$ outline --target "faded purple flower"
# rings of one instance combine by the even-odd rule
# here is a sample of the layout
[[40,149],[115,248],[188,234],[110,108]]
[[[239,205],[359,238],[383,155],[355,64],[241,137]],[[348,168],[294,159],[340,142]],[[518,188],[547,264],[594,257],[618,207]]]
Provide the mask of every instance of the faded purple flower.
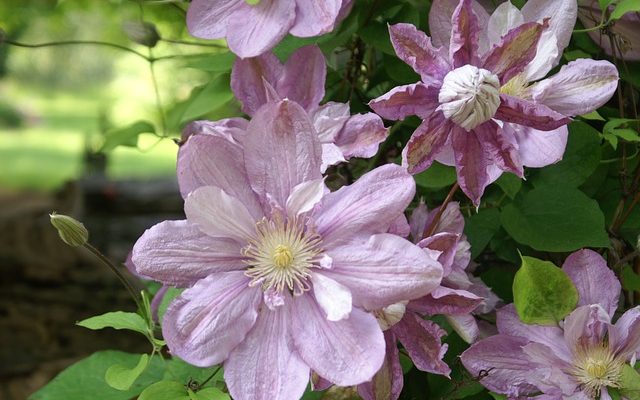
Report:
[[[435,323],[422,317],[443,314],[456,332],[468,343],[475,341],[479,334],[478,326],[472,312],[489,313],[499,300],[481,280],[468,274],[465,270],[470,263],[470,246],[463,232],[464,222],[457,203],[449,203],[439,219],[435,221],[439,208],[429,212],[423,202],[413,212],[410,222],[411,236],[426,253],[431,254],[443,265],[444,273],[441,285],[428,295],[412,301],[397,303],[375,312],[379,323],[384,331],[387,353],[382,367],[371,381],[358,385],[358,392],[366,400],[384,399],[389,400],[397,400],[403,387],[403,377],[396,342],[400,342],[418,369],[423,371],[441,375],[449,376],[451,370],[443,360],[448,346],[440,341],[446,332]],[[425,237],[426,232],[431,234]]]
[[369,158],[376,154],[379,144],[386,139],[388,132],[379,116],[373,113],[350,115],[349,104],[333,102],[320,105],[325,93],[326,65],[325,59],[318,46],[306,46],[295,51],[284,65],[271,53],[266,53],[259,57],[236,60],[232,71],[231,86],[234,93],[243,105],[242,110],[251,116],[266,102],[286,98],[296,102],[308,112],[318,133],[322,148],[322,172],[328,167],[353,157]]
[[566,317],[559,327],[553,326],[527,325],[520,321],[512,304],[498,310],[497,323],[499,334],[477,342],[462,354],[462,362],[472,374],[477,375],[484,370],[486,376],[480,380],[483,385],[494,392],[506,394],[511,398],[524,397],[542,392],[541,399],[611,399],[607,388],[620,388],[622,368],[626,364],[635,362],[636,353],[640,348],[640,307],[626,311],[613,325],[611,318],[616,310],[621,289],[620,283],[599,254],[590,250],[582,250],[569,255],[562,268],[574,282],[579,294],[578,308]]
[[589,112],[602,105],[611,97],[617,85],[618,73],[610,62],[580,59],[563,66],[556,75],[536,83],[531,83],[543,77],[556,65],[562,51],[567,44],[576,18],[575,0],[535,0],[527,2],[521,11],[509,3],[504,3],[490,16],[472,0],[461,0],[457,6],[451,0],[440,0],[433,3],[430,13],[431,38],[410,24],[397,24],[390,27],[391,40],[398,56],[420,74],[422,82],[398,87],[371,102],[370,106],[384,118],[396,120],[415,114],[423,119],[404,150],[404,161],[412,174],[426,169],[436,160],[456,167],[459,185],[474,203],[478,204],[486,186],[506,171],[522,176],[524,166],[540,167],[559,161],[566,145],[567,124],[572,116]]
[[242,58],[258,56],[271,49],[289,33],[298,37],[311,37],[321,35],[332,31],[337,23],[349,13],[353,0],[259,0],[250,2],[246,0],[193,0],[187,12],[187,26],[191,34],[197,37],[209,39],[226,38],[230,50]]
[[325,188],[320,171],[321,155],[320,142],[308,114],[296,103],[288,100],[266,104],[244,128],[242,119],[193,126],[178,158],[178,178],[185,201],[186,221],[166,221],[147,230],[134,247],[132,258],[138,273],[169,285],[187,288],[169,307],[163,319],[163,334],[172,353],[197,366],[209,366],[224,362],[225,380],[234,399],[297,399],[303,394],[312,369],[326,379],[346,387],[369,380],[381,366],[385,353],[384,337],[375,317],[366,311],[426,295],[440,283],[443,267],[417,246],[398,236],[386,233],[412,199],[415,189],[412,177],[398,165],[385,165],[362,176],[357,182],[332,193]]

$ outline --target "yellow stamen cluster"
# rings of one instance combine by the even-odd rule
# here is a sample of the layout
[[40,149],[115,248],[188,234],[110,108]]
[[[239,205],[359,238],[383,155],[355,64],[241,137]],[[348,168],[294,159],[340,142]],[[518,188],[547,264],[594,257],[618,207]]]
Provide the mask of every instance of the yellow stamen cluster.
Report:
[[590,398],[599,398],[603,387],[607,387],[616,388],[620,387],[620,383],[622,371],[625,361],[616,357],[612,350],[609,347],[608,343],[604,342],[595,345],[579,346],[574,352],[574,361],[573,366],[570,372],[582,386],[584,390]]
[[306,230],[303,223],[296,218],[286,219],[280,215],[276,215],[270,220],[264,218],[256,224],[256,235],[243,250],[243,255],[248,258],[245,262],[249,267],[244,274],[252,279],[250,286],[261,284],[264,291],[271,289],[281,293],[286,287],[296,296],[310,289],[307,281],[310,276],[310,270],[318,261],[318,257],[322,252],[320,246],[321,240],[318,234]]
[[512,96],[523,99],[527,99],[530,97],[527,90],[528,86],[528,83],[522,73],[513,77],[500,88],[500,93]]

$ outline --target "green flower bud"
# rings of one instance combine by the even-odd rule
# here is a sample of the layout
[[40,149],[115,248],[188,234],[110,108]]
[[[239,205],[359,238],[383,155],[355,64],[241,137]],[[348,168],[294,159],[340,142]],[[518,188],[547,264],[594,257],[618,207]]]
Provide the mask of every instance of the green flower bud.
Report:
[[123,24],[123,29],[129,39],[136,43],[146,46],[150,48],[154,47],[161,38],[154,24],[146,22],[140,22],[130,21]]
[[54,211],[50,216],[51,223],[57,230],[61,239],[70,246],[77,247],[85,245],[88,241],[89,233],[82,223],[71,217],[64,215],[56,214]]

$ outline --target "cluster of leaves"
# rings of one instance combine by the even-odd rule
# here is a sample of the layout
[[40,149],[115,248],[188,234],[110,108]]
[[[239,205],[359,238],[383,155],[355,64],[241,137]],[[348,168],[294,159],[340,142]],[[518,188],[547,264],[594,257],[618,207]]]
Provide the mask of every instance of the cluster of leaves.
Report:
[[[472,257],[478,265],[476,272],[506,303],[514,301],[521,319],[528,323],[557,323],[576,307],[577,293],[570,280],[556,266],[568,253],[584,247],[595,248],[606,254],[610,265],[619,276],[627,293],[627,306],[633,305],[640,288],[640,276],[636,273],[640,224],[640,139],[636,100],[640,84],[640,63],[631,63],[618,56],[613,58],[621,73],[619,96],[597,112],[579,117],[569,125],[569,141],[562,161],[545,169],[527,169],[525,181],[507,173],[487,189],[481,205],[477,208],[459,194],[454,197],[465,213],[465,230],[472,247]],[[146,300],[140,313],[110,313],[83,321],[78,324],[93,330],[108,327],[133,331],[146,335],[152,345],[152,354],[134,355],[111,351],[97,353],[71,367],[34,395],[31,399],[85,398],[83,393],[106,399],[127,399],[137,395],[142,399],[226,399],[220,370],[192,368],[176,358],[164,359],[162,342],[154,336],[156,326]],[[420,78],[396,57],[389,39],[387,24],[408,22],[427,32],[428,1],[416,0],[356,0],[354,9],[335,31],[317,38],[303,39],[288,36],[274,51],[283,61],[295,50],[307,44],[317,44],[325,54],[329,67],[325,101],[349,102],[354,113],[369,110],[366,103],[397,85],[415,82]],[[197,69],[209,75],[209,82],[194,89],[187,99],[163,110],[167,133],[178,137],[180,128],[193,119],[221,117],[220,110],[238,110],[228,84],[234,56],[222,49],[176,59],[183,67]],[[456,358],[466,345],[449,329],[449,351],[446,360],[453,369],[451,380],[412,369],[408,358],[404,360],[407,374],[403,398],[486,398],[486,393],[477,381],[480,377],[468,376]],[[332,187],[347,184],[375,166],[398,161],[400,152],[420,121],[410,118],[392,125],[390,136],[372,160],[359,160],[330,169],[327,181]],[[455,181],[454,168],[435,163],[431,168],[415,177],[419,196],[432,207],[441,204]],[[139,133],[163,131],[150,122],[139,122],[108,132],[102,151],[108,151],[120,145],[135,146]],[[575,33],[564,55],[564,62],[583,56],[600,59],[608,57],[585,32]],[[599,1],[603,10],[613,7],[602,27],[608,27],[619,17],[639,9],[637,1]],[[199,385],[213,373],[208,386]],[[625,371],[632,380],[636,371]],[[614,35],[605,28],[603,35]]]

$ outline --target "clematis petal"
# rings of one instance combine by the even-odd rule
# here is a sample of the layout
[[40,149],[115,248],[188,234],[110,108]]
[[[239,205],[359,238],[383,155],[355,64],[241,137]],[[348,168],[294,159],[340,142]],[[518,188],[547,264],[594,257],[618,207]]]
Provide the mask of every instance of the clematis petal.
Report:
[[274,311],[263,309],[260,313],[254,327],[247,335],[243,342],[233,350],[224,365],[224,376],[230,392],[234,399],[241,400],[283,400],[300,398],[304,392],[309,381],[310,369],[300,357],[292,344],[290,305],[285,305]]
[[321,51],[317,46],[312,45],[303,47],[295,51],[289,58],[284,67],[284,72],[277,84],[277,91],[283,98],[287,98],[298,103],[308,112],[312,112],[317,108],[325,93],[326,63],[324,56]]
[[558,73],[549,78],[539,82],[530,88],[531,94],[534,101],[541,103],[562,114],[571,116],[584,114],[593,111],[606,103],[612,96],[617,88],[618,72],[614,65],[607,61],[601,60],[578,59],[562,67]]
[[500,334],[520,337],[530,341],[543,344],[553,350],[554,354],[566,361],[570,362],[572,358],[570,351],[564,341],[563,331],[560,328],[552,326],[532,325],[524,324],[520,320],[512,303],[501,308],[497,312],[497,327]]
[[413,242],[419,242],[423,238],[425,229],[427,229],[428,223],[429,225],[428,219],[430,214],[424,202],[424,198],[420,198],[419,204],[414,209],[411,215],[409,220],[410,228],[410,232]]
[[495,114],[495,118],[502,121],[514,123],[545,131],[553,130],[565,125],[571,121],[568,117],[541,103],[536,103],[504,94],[500,94],[501,103]]
[[313,282],[313,292],[318,305],[322,308],[326,315],[327,320],[332,321],[339,321],[348,318],[352,308],[352,295],[348,288],[321,273],[314,273],[311,278]]
[[338,247],[327,248],[326,252],[333,260],[332,269],[323,270],[322,274],[333,279],[351,290],[354,305],[370,310],[380,309],[395,303],[421,297],[429,293],[439,285],[442,275],[442,267],[422,250],[405,239],[391,234],[384,233],[370,236],[354,238],[352,242]]
[[211,186],[204,186],[197,189],[190,194],[185,201],[185,213],[189,222],[197,225],[205,233],[210,236],[234,239],[243,245],[248,238],[254,237],[255,229],[255,220],[243,204],[235,198],[225,193],[222,189]]
[[399,352],[396,343],[396,337],[390,331],[386,331],[384,335],[386,346],[386,352],[383,364],[379,371],[376,373],[371,381],[360,384],[357,388],[358,394],[365,400],[377,400],[381,399],[392,400],[398,400],[403,386],[403,375],[402,368],[399,361]]
[[398,57],[413,68],[421,77],[423,82],[428,83],[432,83],[441,82],[444,77],[451,68],[447,59],[446,53],[440,49],[432,46],[430,38],[423,32],[418,30],[413,24],[401,23],[389,26],[390,37],[392,44]]
[[640,307],[637,306],[628,310],[616,321],[615,325],[609,327],[608,333],[609,345],[612,350],[619,356],[626,360],[632,359],[640,350]]
[[313,209],[313,208],[321,199],[326,189],[323,179],[315,179],[317,180],[303,182],[294,187],[291,194],[287,200],[286,205],[286,209],[289,216],[299,215],[307,212]]
[[226,359],[231,351],[244,340],[247,333],[254,326],[258,313],[258,307],[262,298],[262,291],[258,288],[248,288],[249,280],[242,271],[235,271],[213,274],[199,281],[192,287],[186,290],[171,303],[163,319],[163,335],[172,353],[178,356],[191,364],[202,367],[208,367],[219,363]]
[[303,361],[321,376],[340,386],[356,385],[370,380],[380,368],[384,360],[385,348],[384,338],[376,319],[370,314],[356,308],[351,311],[348,319],[334,322],[327,320],[324,313],[311,296],[303,295],[294,298],[293,302],[292,335],[295,346]]
[[406,161],[409,173],[416,174],[425,170],[431,165],[438,155],[445,144],[454,126],[441,112],[436,112],[427,120],[423,121],[412,135],[404,150],[403,157]]
[[231,15],[237,10],[241,8],[244,3],[244,0],[218,0],[214,1],[206,0],[194,0],[190,5],[187,14],[186,22],[189,32],[196,37],[208,39],[216,39],[225,37],[227,33],[227,25]]
[[610,325],[610,317],[604,309],[598,304],[592,304],[578,307],[564,319],[564,333],[565,341],[571,348],[579,344],[585,345],[601,343]]
[[607,265],[606,261],[597,253],[591,250],[585,249],[573,253],[567,258],[562,267],[562,269],[571,279],[577,288],[579,296],[579,305],[599,304],[606,310],[609,315],[614,315],[618,305],[619,298],[621,291],[621,286],[617,278],[611,269]]
[[[533,60],[529,63],[521,74],[524,82],[531,82],[536,81],[546,76],[555,65],[553,61],[559,59],[559,51],[556,38],[553,32],[546,28],[542,33],[538,42],[536,54]],[[517,79],[517,76],[513,79]]]
[[250,185],[244,164],[244,156],[241,146],[219,136],[198,134],[191,136],[179,149],[177,164],[177,174],[181,193],[185,198],[193,191],[202,186],[214,186],[219,188],[242,203],[247,209],[255,221],[263,216],[262,210],[258,200]]
[[487,388],[496,393],[508,393],[513,399],[540,391],[530,380],[532,373],[541,366],[534,362],[524,353],[523,347],[530,342],[523,338],[499,334],[476,342],[460,356],[463,364],[474,377],[482,378],[478,381]]
[[[442,213],[434,230],[435,233],[445,232],[450,233],[456,233],[463,236],[464,226],[464,218],[460,210],[459,202],[449,202]],[[435,207],[428,215],[427,225],[431,225],[435,217],[440,210],[440,207]]]
[[368,158],[374,156],[378,150],[379,144],[387,138],[389,131],[384,125],[381,119],[378,115],[371,113],[354,115],[346,121],[345,125],[336,138],[335,142],[340,148],[345,158],[357,157]]
[[269,52],[256,57],[243,59],[238,57],[234,63],[231,75],[231,87],[234,94],[242,104],[242,111],[251,116],[263,105],[267,102],[269,95],[265,86],[264,82],[268,83],[274,88],[283,73],[283,67],[275,55]]
[[434,315],[441,314],[456,315],[469,314],[481,303],[483,299],[465,290],[458,290],[440,286],[434,290],[428,295],[413,301],[409,302],[409,308],[414,311],[428,315]]
[[246,128],[248,124],[247,120],[243,118],[229,118],[215,121],[200,120],[189,123],[183,130],[181,138],[182,143],[186,143],[190,137],[198,134],[207,135],[220,136],[232,142],[240,142],[245,135]]
[[487,27],[487,32],[489,44],[492,47],[500,43],[503,36],[507,34],[511,30],[523,24],[524,22],[524,18],[520,10],[509,1],[507,1],[499,5],[491,15]]
[[371,101],[369,105],[376,113],[386,119],[393,120],[401,120],[411,115],[416,115],[422,118],[430,118],[433,114],[439,105],[438,100],[439,87],[432,85],[428,85],[420,82],[418,83],[401,86],[396,87],[387,93]]
[[492,160],[485,152],[480,141],[473,131],[467,132],[460,128],[456,127],[454,129],[452,142],[455,155],[456,165],[456,170],[459,184],[462,190],[472,201],[475,205],[479,205],[484,189],[490,184],[490,177],[487,171],[487,167],[491,164]]
[[410,233],[410,226],[405,216],[401,215],[397,218],[396,218],[389,228],[388,233],[399,236],[403,238],[407,238]]
[[322,152],[322,156],[321,171],[324,175],[328,167],[339,164],[339,163],[347,161],[346,160],[340,148],[332,143],[321,143]]
[[522,13],[526,21],[535,22],[542,22],[545,18],[549,18],[549,26],[548,30],[554,34],[557,42],[557,55],[555,59],[549,61],[550,67],[557,65],[558,60],[569,43],[577,17],[577,2],[574,0],[528,0],[522,9]]
[[519,157],[518,149],[513,136],[509,137],[508,132],[503,132],[503,130],[494,120],[490,120],[473,129],[482,145],[484,150],[492,159],[497,167],[504,171],[510,172],[522,178],[524,173],[522,164]]
[[323,238],[323,246],[328,249],[353,240],[354,235],[382,233],[387,232],[391,224],[403,213],[415,194],[415,183],[413,179],[402,167],[392,164],[388,164],[377,168],[365,174],[354,183],[324,196],[319,208],[313,211],[318,232]]
[[512,133],[517,143],[520,160],[524,166],[540,168],[560,161],[563,157],[568,138],[568,130],[566,125],[550,131],[542,131],[516,124],[503,123],[503,131],[506,134]]
[[[540,343],[531,342],[523,347],[525,353],[531,360],[545,367],[532,371],[532,380],[535,380],[537,386],[541,391],[554,393],[559,391],[562,393],[572,394],[579,390],[578,383],[575,377],[565,371],[571,371],[572,363],[557,357],[549,347]],[[578,398],[588,400],[585,398],[578,396]],[[561,399],[566,398],[562,395]],[[569,397],[573,400],[574,396]]]
[[[459,0],[434,0],[429,11],[428,21],[428,25],[430,29],[431,37],[435,46],[443,46],[448,49],[450,43],[452,27],[452,16],[456,8],[459,4]],[[489,15],[480,3],[473,1],[472,6],[474,12],[478,19],[478,25],[482,27],[488,27]],[[486,41],[486,37],[482,37],[484,32],[481,32],[480,41],[480,52],[484,54],[484,49],[487,45]]]
[[197,280],[202,279],[213,273],[243,269],[247,268],[241,256],[241,245],[236,241],[225,238],[214,238],[205,234],[195,225],[185,220],[181,221],[164,221],[147,230],[137,241],[132,251],[131,259],[137,273],[168,285],[183,287],[192,286]]
[[436,251],[440,253],[437,260],[443,267],[443,275],[447,276],[451,271],[452,264],[456,253],[456,246],[460,237],[459,234],[447,232],[443,232],[441,233],[436,233],[424,239],[417,243],[417,246],[423,248]]
[[451,37],[449,47],[449,55],[453,68],[457,68],[467,64],[478,65],[480,27],[478,18],[474,11],[472,6],[473,0],[461,0],[455,9],[451,18],[452,29],[451,30]]
[[324,144],[329,143],[333,143],[335,139],[343,128],[343,127],[347,120],[351,117],[350,112],[349,105],[345,103],[329,102],[319,107],[313,115],[313,122],[314,126],[317,131],[320,142]]
[[448,348],[448,344],[442,344],[442,338],[447,333],[435,323],[431,321],[424,320],[416,314],[410,312],[405,314],[401,321],[392,327],[391,329],[406,350],[415,365],[419,370],[449,377],[451,370],[447,364],[442,360]]
[[309,0],[296,0],[296,17],[295,22],[290,31],[291,34],[298,37],[308,37],[317,36],[329,32],[333,29],[342,6],[342,0],[327,0],[323,1]]
[[227,32],[227,42],[230,50],[241,58],[254,57],[259,55],[274,47],[287,33],[295,21],[295,0],[261,0],[257,5],[250,5],[243,1],[241,7],[232,14],[228,21]]
[[[261,198],[262,204],[268,204],[268,195],[278,204],[283,207],[293,188],[301,182],[322,178],[320,170],[322,151],[316,132],[307,114],[297,103],[288,100],[284,100],[277,103],[266,104],[257,112],[247,128],[247,136],[243,143],[244,148],[246,168],[252,188]],[[268,171],[278,171],[275,173],[268,173]]]
[[476,341],[480,334],[480,330],[477,322],[474,316],[470,314],[464,314],[460,315],[444,315],[447,321],[456,332],[465,342],[470,344]]

